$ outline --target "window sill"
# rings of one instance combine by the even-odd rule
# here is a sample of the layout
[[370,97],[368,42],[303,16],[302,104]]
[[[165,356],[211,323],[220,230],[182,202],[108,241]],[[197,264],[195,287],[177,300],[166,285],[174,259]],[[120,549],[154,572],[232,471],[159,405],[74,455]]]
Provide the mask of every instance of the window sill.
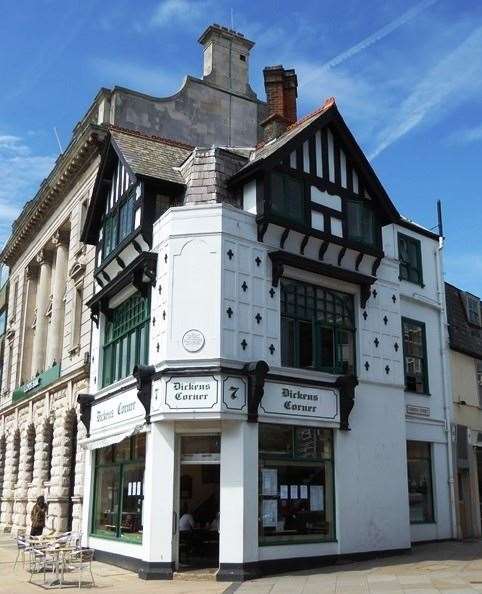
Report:
[[323,540],[308,540],[302,539],[294,541],[289,542],[285,541],[273,541],[268,543],[264,542],[258,542],[258,547],[282,546],[303,545],[310,544],[314,545],[334,543],[338,542],[336,538],[335,539]]
[[405,388],[405,393],[410,394],[417,396],[427,397],[431,397],[431,393],[429,392],[419,392]]
[[435,521],[419,521],[415,522],[410,522],[410,525],[413,526],[420,526],[424,525],[431,526],[435,525],[438,523]]
[[114,536],[102,535],[94,533],[89,533],[89,537],[105,540],[118,542],[124,544],[129,544],[142,545],[142,541],[132,540],[124,538]]
[[422,282],[411,281],[407,279],[400,277],[399,276],[399,281],[402,282],[406,282],[412,284],[410,285],[415,285],[421,287],[421,288],[425,288],[426,285]]

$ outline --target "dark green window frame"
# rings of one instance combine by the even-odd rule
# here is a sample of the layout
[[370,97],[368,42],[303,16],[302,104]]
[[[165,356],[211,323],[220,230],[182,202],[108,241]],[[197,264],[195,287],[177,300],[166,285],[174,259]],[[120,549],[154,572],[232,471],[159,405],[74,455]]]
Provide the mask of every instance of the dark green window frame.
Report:
[[136,200],[135,192],[132,190],[123,198],[119,202],[109,214],[105,215],[103,224],[102,255],[102,260],[106,259],[123,241],[127,237],[134,231]]
[[363,200],[347,199],[345,204],[346,218],[347,238],[356,243],[367,246],[376,247],[380,245],[380,230],[377,218],[371,207]]
[[337,374],[355,374],[355,337],[354,304],[353,296],[345,293],[299,281],[290,279],[281,279],[281,331],[282,365],[290,367],[307,368]]
[[421,248],[421,242],[417,239],[402,233],[398,233],[398,252],[400,265],[399,272],[399,276],[400,280],[404,280],[424,287]]
[[[91,536],[123,541],[135,544],[142,544],[142,533],[137,532],[134,534],[123,532],[124,496],[125,479],[130,470],[145,466],[145,445],[146,433],[141,433],[133,437],[125,439],[121,443],[96,450],[95,455],[93,500],[91,524]],[[117,492],[111,494],[115,501],[113,505],[114,512],[108,512],[112,522],[108,530],[99,526],[98,517],[98,502],[101,498],[98,492],[100,480],[99,476],[104,469],[109,470],[116,476]],[[140,509],[136,515],[140,517],[140,521],[142,524],[142,508],[144,497],[144,480],[142,477],[140,493],[136,497]]]
[[[334,465],[334,437],[332,429],[323,428],[259,423],[259,434],[258,493],[259,498],[258,513],[258,541],[260,546],[284,545],[323,542],[333,542],[336,538],[335,488]],[[264,502],[277,508],[277,518],[283,522],[290,520],[294,525],[288,530],[272,526],[267,529],[263,519]],[[311,486],[323,487],[323,504],[314,511],[311,507]],[[276,489],[267,493],[263,486],[263,475],[265,471],[276,474]],[[296,493],[299,497],[292,498],[289,475],[297,474],[294,485],[297,492],[303,485],[309,498],[301,497],[301,492]],[[285,485],[286,492],[283,494],[281,485]],[[290,509],[300,505],[298,510]],[[273,449],[273,436],[276,444]]]
[[276,217],[284,220],[289,223],[300,225],[307,225],[307,211],[304,181],[299,177],[285,172],[274,170],[269,177],[269,190],[270,194],[269,207],[270,213]]
[[[410,392],[429,395],[428,367],[425,323],[402,316],[402,337],[403,343],[404,365],[405,389]],[[409,340],[407,334],[411,328],[419,331],[422,338],[422,343],[417,345],[413,340]],[[418,360],[421,371],[421,381],[422,385],[421,390],[417,388],[417,381],[416,372],[410,369],[410,365],[415,366]],[[419,350],[418,354],[415,349],[418,345]],[[410,363],[410,359],[415,360]]]
[[131,374],[135,365],[146,364],[148,360],[149,338],[149,326],[150,306],[149,299],[144,297],[139,293],[135,293],[116,308],[110,314],[109,319],[106,319],[104,333],[102,379],[102,388]]

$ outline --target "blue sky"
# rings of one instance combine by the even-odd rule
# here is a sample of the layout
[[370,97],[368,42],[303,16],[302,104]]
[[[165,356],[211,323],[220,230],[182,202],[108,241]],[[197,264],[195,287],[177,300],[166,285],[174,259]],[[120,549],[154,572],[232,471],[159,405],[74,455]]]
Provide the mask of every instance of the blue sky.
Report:
[[101,86],[122,85],[157,96],[170,95],[180,87],[185,74],[201,75],[201,52],[196,38],[212,21],[235,27],[256,43],[251,60],[252,87],[263,99],[262,67],[279,63],[297,70],[299,83],[299,116],[319,106],[327,96],[335,96],[341,111],[401,213],[430,228],[436,224],[436,199],[442,199],[445,219],[447,280],[482,296],[482,107],[482,2],[475,0],[330,0],[318,1],[172,0],[21,0],[3,3],[0,34],[0,244],[8,236],[11,222],[25,201],[31,198],[59,154],[54,126],[65,148],[72,130]]

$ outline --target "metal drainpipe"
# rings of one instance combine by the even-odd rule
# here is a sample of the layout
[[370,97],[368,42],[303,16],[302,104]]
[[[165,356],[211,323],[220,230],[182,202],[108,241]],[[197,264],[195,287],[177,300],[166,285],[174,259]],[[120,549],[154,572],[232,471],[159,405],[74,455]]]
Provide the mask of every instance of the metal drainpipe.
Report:
[[438,292],[438,300],[440,307],[439,317],[440,323],[440,344],[442,359],[443,394],[444,404],[444,413],[447,435],[447,463],[449,490],[452,534],[452,538],[457,538],[458,532],[454,484],[452,440],[451,423],[451,415],[452,401],[448,399],[451,394],[451,379],[450,368],[447,361],[446,335],[445,317],[446,319],[446,307],[445,302],[442,260],[442,254],[444,243],[443,237],[440,237],[438,247],[434,253]]

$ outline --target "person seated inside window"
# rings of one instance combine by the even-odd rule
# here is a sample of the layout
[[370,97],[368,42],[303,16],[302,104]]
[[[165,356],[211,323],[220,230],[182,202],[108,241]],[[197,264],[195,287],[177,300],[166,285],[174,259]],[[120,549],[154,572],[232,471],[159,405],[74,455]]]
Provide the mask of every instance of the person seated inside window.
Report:
[[189,510],[187,504],[184,504],[179,522],[179,532],[189,532],[195,529],[195,525],[194,519]]

